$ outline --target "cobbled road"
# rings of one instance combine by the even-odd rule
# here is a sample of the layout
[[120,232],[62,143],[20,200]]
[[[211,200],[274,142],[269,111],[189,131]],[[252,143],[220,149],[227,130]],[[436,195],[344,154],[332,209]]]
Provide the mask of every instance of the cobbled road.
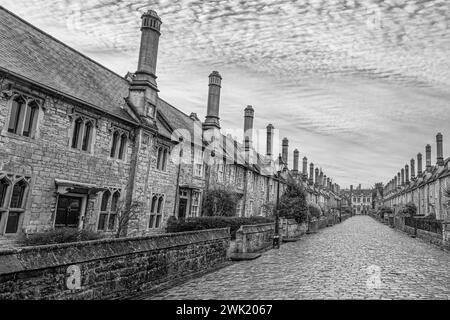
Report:
[[450,254],[420,240],[416,239],[380,223],[368,216],[356,216],[334,226],[320,230],[316,234],[306,235],[297,242],[283,244],[280,249],[267,251],[258,260],[238,262],[220,270],[190,281],[180,286],[159,293],[146,299],[217,299],[221,300],[234,299],[395,299],[450,299]]

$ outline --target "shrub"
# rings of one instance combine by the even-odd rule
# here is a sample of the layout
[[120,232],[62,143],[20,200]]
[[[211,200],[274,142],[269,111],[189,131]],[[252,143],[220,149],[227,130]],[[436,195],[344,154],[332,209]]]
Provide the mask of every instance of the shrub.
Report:
[[379,208],[378,213],[383,220],[385,214],[392,214],[393,212],[391,208],[386,206],[383,206]]
[[204,211],[203,211],[206,216],[226,216],[230,217],[235,215],[236,211],[236,206],[238,201],[238,197],[237,193],[231,190],[223,189],[219,190],[209,190],[205,196],[204,205]]
[[399,209],[399,215],[402,216],[408,217],[412,217],[416,214],[417,210],[417,208],[415,204],[411,202],[409,203]]
[[166,231],[171,233],[210,229],[221,228],[225,228],[230,227],[231,238],[235,239],[236,235],[236,231],[240,228],[241,225],[249,225],[267,223],[274,222],[273,218],[259,217],[199,217],[183,219],[178,220],[174,217],[170,217],[167,222],[167,226]]
[[311,202],[312,203],[308,203],[308,207],[309,213],[311,217],[320,218],[322,215],[322,211],[320,207],[316,204]]
[[51,244],[64,243],[85,241],[101,239],[103,235],[99,233],[85,230],[79,230],[72,228],[59,228],[43,232],[26,235],[22,236],[21,242],[26,246],[35,246]]
[[280,217],[291,218],[296,220],[296,222],[301,223],[305,221],[307,217],[308,211],[308,207],[306,199],[306,195],[303,189],[296,185],[288,185],[286,190],[280,199],[280,204],[279,213]]

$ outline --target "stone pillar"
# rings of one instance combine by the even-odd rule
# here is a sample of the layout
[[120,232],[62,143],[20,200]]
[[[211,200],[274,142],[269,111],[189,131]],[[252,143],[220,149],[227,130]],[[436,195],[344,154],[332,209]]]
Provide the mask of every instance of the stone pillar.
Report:
[[418,168],[417,169],[417,173],[418,177],[422,176],[422,154],[420,153],[418,153],[417,158],[417,164]]
[[252,147],[253,129],[254,110],[252,106],[250,105],[249,105],[245,108],[244,113],[244,147],[245,151],[249,151]]
[[273,142],[274,130],[274,126],[271,124],[270,123],[267,127],[267,149],[266,154],[268,157],[272,157],[273,153]]
[[431,147],[428,143],[428,145],[426,145],[426,170],[427,172],[431,172]]
[[218,71],[213,71],[209,76],[209,86],[207,106],[207,112],[205,120],[203,124],[203,128],[205,129],[213,127],[214,128],[220,129],[219,114],[220,100],[221,82],[222,78]]
[[294,155],[293,172],[297,174],[298,174],[299,164],[299,153],[298,149],[295,149],[293,153]]
[[410,160],[411,170],[411,180],[414,180],[415,176],[415,160],[413,159]]
[[283,161],[287,166],[288,162],[288,148],[289,142],[287,138],[285,137],[282,141],[282,157]]
[[443,149],[443,137],[441,133],[438,133],[436,137],[437,145],[437,165],[440,166],[444,166]]

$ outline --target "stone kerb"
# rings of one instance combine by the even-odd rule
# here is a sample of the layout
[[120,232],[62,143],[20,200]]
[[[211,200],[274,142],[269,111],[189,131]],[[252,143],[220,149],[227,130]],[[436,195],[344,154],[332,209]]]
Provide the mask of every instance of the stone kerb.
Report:
[[273,239],[275,232],[275,223],[264,223],[266,224],[248,225],[242,225],[236,233],[236,242],[234,252],[237,253],[253,253],[262,251],[270,247],[273,243]]

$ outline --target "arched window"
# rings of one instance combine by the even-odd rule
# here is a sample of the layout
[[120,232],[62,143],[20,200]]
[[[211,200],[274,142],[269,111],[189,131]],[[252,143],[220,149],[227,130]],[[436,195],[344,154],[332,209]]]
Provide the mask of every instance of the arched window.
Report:
[[158,204],[157,211],[158,214],[162,213],[162,210],[164,198],[163,196],[160,196],[158,200]]
[[111,194],[109,191],[105,191],[103,194],[102,198],[101,207],[100,211],[105,212],[107,211],[108,204]]
[[83,139],[82,148],[83,151],[88,151],[90,144],[92,132],[93,125],[91,121],[88,121],[85,125],[84,135]]
[[77,118],[75,121],[73,132],[72,141],[72,148],[78,148],[78,144],[82,127],[83,125],[83,121],[81,118]]
[[153,194],[152,199],[150,214],[149,221],[149,228],[152,229],[160,228],[161,221],[162,219],[162,215],[164,200],[164,195],[162,194]]
[[10,185],[7,179],[6,178],[2,178],[0,181],[0,208],[2,208],[6,207],[6,196],[9,185]]
[[20,181],[14,184],[11,198],[10,207],[11,208],[23,208],[25,191],[28,184],[23,180]]
[[12,101],[11,114],[8,128],[8,132],[14,133],[16,134],[20,134],[21,119],[22,121],[23,119],[23,115],[26,107],[26,103],[24,99],[23,98],[19,96]]
[[115,213],[116,212],[118,208],[118,203],[120,198],[120,194],[117,190],[113,195],[111,205],[111,211]]
[[152,198],[151,211],[151,213],[156,213],[156,211],[155,211],[158,199],[158,198],[155,194]]
[[162,154],[163,148],[161,147],[159,147],[157,153],[157,169],[160,170],[161,170],[161,168]]
[[166,170],[166,166],[167,158],[168,150],[165,148],[164,147],[162,161],[161,170],[165,171]]
[[118,158],[122,160],[123,158],[124,160],[124,153],[126,146],[127,140],[127,136],[126,134],[122,134],[120,142],[120,145]]
[[35,130],[37,120],[38,108],[39,108],[36,102],[32,101],[33,102],[28,103],[26,110],[25,121],[23,131],[23,135],[31,138]]
[[115,131],[113,135],[112,147],[111,148],[110,157],[114,158],[116,153],[116,150],[119,138],[119,132],[117,131]]

